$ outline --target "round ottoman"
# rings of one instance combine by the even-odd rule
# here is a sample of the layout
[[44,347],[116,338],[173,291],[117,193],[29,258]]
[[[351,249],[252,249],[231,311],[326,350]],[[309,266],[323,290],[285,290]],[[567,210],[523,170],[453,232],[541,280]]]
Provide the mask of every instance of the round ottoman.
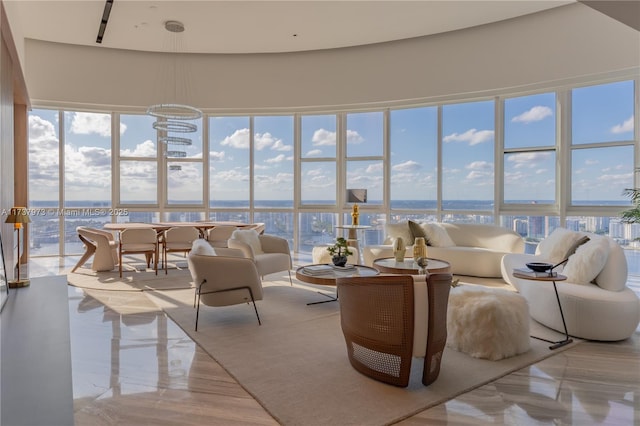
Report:
[[485,287],[462,285],[451,289],[449,300],[447,316],[447,346],[474,357],[492,360],[498,360],[516,355],[530,350],[529,327],[530,322],[528,305],[526,299],[517,293],[500,289],[490,289]]

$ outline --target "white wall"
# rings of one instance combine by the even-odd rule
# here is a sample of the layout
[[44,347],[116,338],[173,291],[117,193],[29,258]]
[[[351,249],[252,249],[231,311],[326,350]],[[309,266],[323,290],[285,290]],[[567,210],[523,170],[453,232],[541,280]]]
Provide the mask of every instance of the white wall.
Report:
[[[530,85],[630,69],[640,66],[640,35],[637,31],[579,3],[485,26],[427,37],[360,47],[297,53],[237,55],[180,55],[191,75],[189,100],[177,99],[210,111],[249,111],[346,107],[368,104],[429,100],[461,94],[492,92],[515,88],[524,90]],[[175,101],[162,97],[160,70],[165,70],[173,64],[164,54],[118,50],[99,47],[83,47],[30,40],[25,40],[26,78],[33,106],[57,105],[69,107],[84,105],[143,108],[153,103]]]

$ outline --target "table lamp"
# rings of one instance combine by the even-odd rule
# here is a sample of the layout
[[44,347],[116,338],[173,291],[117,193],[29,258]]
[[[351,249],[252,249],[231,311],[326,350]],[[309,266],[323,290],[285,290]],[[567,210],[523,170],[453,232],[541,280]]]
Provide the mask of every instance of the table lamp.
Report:
[[351,212],[352,220],[352,226],[359,226],[359,208],[357,203],[367,203],[367,189],[347,189],[347,202],[354,203],[352,209],[352,214]]
[[28,278],[22,279],[20,277],[20,258],[21,254],[20,233],[20,229],[22,228],[22,224],[31,222],[26,208],[22,207],[13,207],[4,223],[10,223],[14,224],[14,229],[18,230],[17,245],[17,258],[18,262],[17,275],[17,280],[9,281],[8,284],[9,288],[15,288],[30,286],[30,281]]

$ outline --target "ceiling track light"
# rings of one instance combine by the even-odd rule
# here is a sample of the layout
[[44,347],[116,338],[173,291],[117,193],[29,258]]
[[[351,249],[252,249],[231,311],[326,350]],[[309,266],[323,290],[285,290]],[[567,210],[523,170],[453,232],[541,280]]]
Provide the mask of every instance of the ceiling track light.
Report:
[[106,0],[101,20],[97,37],[96,42],[101,44],[103,39],[106,28],[109,18],[113,3],[114,0]]

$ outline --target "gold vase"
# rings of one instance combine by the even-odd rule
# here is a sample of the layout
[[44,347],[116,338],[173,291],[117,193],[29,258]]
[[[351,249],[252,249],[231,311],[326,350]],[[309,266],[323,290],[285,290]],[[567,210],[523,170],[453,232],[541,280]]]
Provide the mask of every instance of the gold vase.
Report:
[[426,258],[427,256],[427,248],[424,237],[416,237],[415,240],[413,248],[413,258],[415,262],[416,260],[416,263],[419,258]]

